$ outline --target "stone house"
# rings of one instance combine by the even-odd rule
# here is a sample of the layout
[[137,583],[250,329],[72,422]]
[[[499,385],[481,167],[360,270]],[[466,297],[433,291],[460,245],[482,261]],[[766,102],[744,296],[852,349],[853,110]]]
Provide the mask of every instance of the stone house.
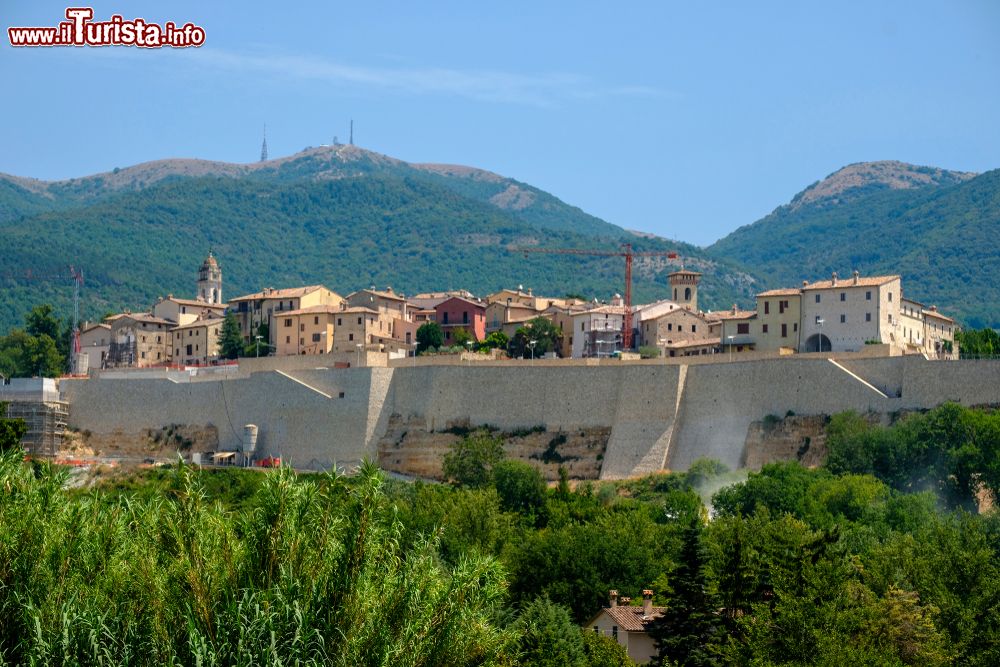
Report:
[[281,312],[280,316],[275,319],[275,345],[274,352],[275,356],[292,355],[323,354],[330,353],[333,347],[336,317],[344,311],[340,307],[331,305],[317,305],[299,309]]
[[224,318],[217,315],[207,315],[199,319],[173,327],[171,331],[173,352],[172,363],[179,365],[208,365],[216,362],[220,359],[219,341]]
[[619,598],[617,590],[611,590],[610,595],[610,603],[608,607],[603,608],[583,626],[585,631],[589,630],[614,639],[626,650],[630,658],[640,664],[649,663],[657,654],[655,643],[648,633],[650,624],[664,613],[665,608],[652,605],[652,590],[643,590],[643,606],[632,606],[628,597]]
[[146,367],[169,364],[172,358],[171,335],[170,331],[177,323],[161,318],[154,317],[151,313],[126,313],[111,322],[109,350],[105,366],[110,368],[127,367]]
[[85,323],[81,329],[80,338],[80,357],[87,356],[87,361],[80,364],[80,368],[103,368],[110,350],[111,334],[111,326],[106,323],[97,323],[89,324]]

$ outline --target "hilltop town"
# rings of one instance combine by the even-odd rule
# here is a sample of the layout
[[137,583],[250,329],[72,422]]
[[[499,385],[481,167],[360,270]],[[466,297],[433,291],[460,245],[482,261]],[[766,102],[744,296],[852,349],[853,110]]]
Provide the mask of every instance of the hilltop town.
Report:
[[[211,252],[198,270],[193,299],[167,294],[142,312],[126,311],[82,327],[76,372],[85,374],[89,369],[212,366],[226,360],[221,341],[227,314],[237,321],[243,357],[321,355],[348,363],[375,354],[390,360],[434,352],[481,352],[496,358],[504,356],[570,358],[639,358],[726,355],[723,359],[792,355],[807,352],[857,352],[874,345],[885,356],[918,354],[930,359],[957,359],[956,322],[936,309],[905,297],[900,275],[838,277],[758,293],[754,310],[702,311],[697,304],[701,273],[680,268],[668,274],[670,292],[657,302],[629,307],[619,295],[606,304],[575,297],[543,296],[521,286],[478,297],[465,289],[404,295],[391,287],[362,289],[344,296],[323,284],[265,289],[223,300],[223,268]],[[432,344],[421,344],[420,328],[440,330]]]

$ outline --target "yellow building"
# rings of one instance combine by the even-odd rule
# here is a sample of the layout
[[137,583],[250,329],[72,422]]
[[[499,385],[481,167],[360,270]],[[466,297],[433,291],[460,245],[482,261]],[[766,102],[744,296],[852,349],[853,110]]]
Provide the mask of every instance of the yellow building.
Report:
[[801,315],[801,290],[792,288],[771,290],[759,293],[756,298],[756,318],[752,325],[756,330],[751,332],[755,338],[755,349],[763,351],[773,351],[785,349],[790,352],[798,351],[799,347],[799,330]]
[[222,317],[225,313],[226,304],[213,304],[198,300],[182,299],[177,298],[169,294],[166,298],[158,298],[151,311],[153,316],[174,322],[180,325],[189,323],[206,316]]
[[275,342],[275,354],[279,356],[286,355],[327,354],[333,349],[335,324],[338,315],[343,312],[342,308],[326,305],[320,305],[300,309],[282,312],[276,320]]
[[219,340],[224,318],[210,315],[203,318],[184,324],[179,325],[171,329],[173,353],[173,363],[177,365],[208,365],[219,361]]
[[340,311],[335,315],[334,340],[332,351],[336,353],[347,353],[354,352],[359,349],[366,350],[375,343],[373,337],[382,333],[378,331],[380,323],[379,313],[373,309],[361,307],[351,307]]
[[280,289],[266,288],[260,292],[235,298],[229,302],[229,311],[236,315],[244,341],[248,344],[253,343],[260,324],[267,325],[269,333],[269,344],[275,347],[277,339],[275,320],[287,312],[315,306],[327,305],[339,308],[345,303],[344,299],[336,293],[321,285],[313,285],[304,287]]

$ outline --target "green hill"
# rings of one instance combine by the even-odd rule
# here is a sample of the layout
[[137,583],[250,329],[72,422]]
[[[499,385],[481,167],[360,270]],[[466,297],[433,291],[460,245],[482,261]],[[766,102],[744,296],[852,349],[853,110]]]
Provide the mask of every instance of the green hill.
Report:
[[[520,253],[517,248],[527,246],[616,249],[626,240],[641,250],[677,250],[690,267],[705,273],[701,299],[707,308],[720,308],[751,295],[753,278],[707,257],[695,247],[654,238],[640,238],[566,204],[546,192],[481,170],[433,165],[412,165],[353,147],[317,148],[283,159],[252,166],[188,160],[156,162],[56,184],[0,177],[0,230],[3,234],[5,262],[0,271],[0,333],[18,324],[31,305],[50,301],[65,318],[72,312],[72,287],[67,266],[72,265],[84,271],[82,317],[93,319],[110,310],[147,308],[158,295],[193,296],[197,268],[210,248],[223,264],[225,294],[230,297],[260,289],[322,283],[343,294],[371,285],[390,286],[403,293],[464,287],[480,294],[520,284],[546,294],[578,293],[605,299],[624,288],[622,259]],[[636,260],[635,302],[663,298],[668,294],[666,275],[677,262]]]
[[752,268],[763,277],[766,287],[795,286],[805,279],[827,278],[833,270],[847,276],[855,268],[865,274],[899,273],[902,277],[906,296],[940,308],[968,327],[1000,327],[1000,286],[995,279],[1000,273],[1000,169],[977,175],[890,162],[854,164],[813,185],[763,219],[739,229],[708,248],[710,255]]

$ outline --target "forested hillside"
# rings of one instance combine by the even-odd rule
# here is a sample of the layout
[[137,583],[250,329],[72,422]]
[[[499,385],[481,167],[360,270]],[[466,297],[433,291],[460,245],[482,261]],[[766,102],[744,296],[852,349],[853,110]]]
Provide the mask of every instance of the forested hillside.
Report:
[[[626,240],[640,249],[677,250],[688,267],[705,272],[701,303],[717,309],[752,295],[752,279],[690,245],[634,236],[538,190],[478,169],[433,165],[412,165],[352,147],[313,149],[291,158],[251,166],[176,160],[153,163],[57,184],[0,177],[0,227],[6,252],[0,277],[0,332],[20,322],[33,304],[52,303],[64,320],[71,314],[72,289],[68,265],[84,270],[83,317],[96,318],[108,310],[147,308],[158,295],[192,296],[197,268],[210,248],[224,267],[224,294],[231,297],[263,288],[322,283],[344,294],[363,287],[390,285],[403,292],[465,288],[481,294],[520,284],[557,297],[570,292],[604,300],[623,291],[624,262],[620,259],[524,254],[516,249],[525,246],[617,249]],[[664,298],[668,293],[666,276],[679,262],[637,260],[635,288],[636,301]]]
[[803,280],[825,279],[834,271],[847,276],[855,269],[865,274],[901,274],[906,297],[936,306],[968,327],[1000,327],[1000,286],[995,279],[1000,269],[1000,169],[976,176],[896,163],[873,163],[884,168],[844,174],[845,168],[795,196],[792,202],[753,224],[740,228],[708,248],[711,254],[754,269],[768,287],[795,286]]

